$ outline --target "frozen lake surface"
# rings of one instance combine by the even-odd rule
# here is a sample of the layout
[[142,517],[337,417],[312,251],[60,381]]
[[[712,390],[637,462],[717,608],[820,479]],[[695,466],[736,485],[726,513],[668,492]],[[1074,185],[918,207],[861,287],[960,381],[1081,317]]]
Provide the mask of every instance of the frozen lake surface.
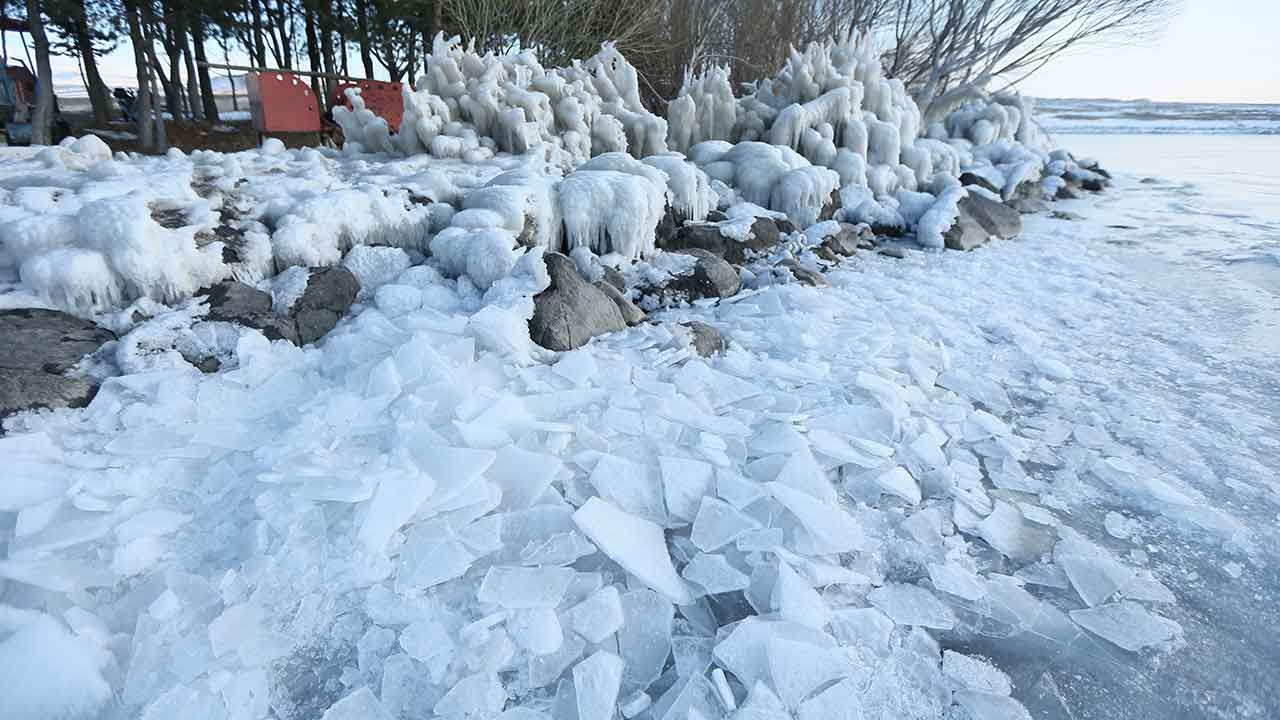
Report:
[[1280,105],[1260,103],[1194,103],[1141,100],[1087,99],[1037,99],[1037,105],[1042,124],[1051,132],[1079,134],[1275,134],[1280,133]]
[[[1064,308],[1023,306],[1031,317],[1045,312],[1064,321],[1055,341],[1071,349],[1063,361],[1092,376],[1082,392],[1111,410],[1133,409],[1118,440],[1149,457],[1164,455],[1163,472],[1204,492],[1205,503],[1233,517],[1253,537],[1247,550],[1204,534],[1151,517],[1142,544],[1157,574],[1179,599],[1175,618],[1186,632],[1187,646],[1155,665],[1118,670],[1101,665],[1043,670],[1055,683],[1038,691],[1023,684],[1022,691],[1041,695],[1026,701],[1034,716],[1058,718],[1273,717],[1280,713],[1280,577],[1271,548],[1279,547],[1280,448],[1273,423],[1280,415],[1280,136],[1067,135],[1058,139],[1080,156],[1093,156],[1118,173],[1117,189],[1077,207],[1088,222],[1047,230],[1057,249],[1066,242],[1077,247],[1091,267],[1081,277],[1101,271],[1115,294],[1063,293]],[[1033,680],[1042,668],[1032,663],[1012,672]],[[1104,513],[1107,500],[1075,516]],[[1048,405],[1077,402],[1058,392]],[[1049,222],[1028,227],[1031,239]]]

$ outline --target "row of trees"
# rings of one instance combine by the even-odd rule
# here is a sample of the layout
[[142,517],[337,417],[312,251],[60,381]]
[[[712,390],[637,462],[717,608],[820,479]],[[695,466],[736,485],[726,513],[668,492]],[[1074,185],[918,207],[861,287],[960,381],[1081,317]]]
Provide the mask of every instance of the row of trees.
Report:
[[[332,76],[411,78],[420,70],[437,31],[475,39],[478,49],[499,52],[530,49],[548,66],[592,55],[603,41],[614,41],[640,71],[655,104],[675,94],[686,71],[712,64],[728,65],[735,80],[749,81],[775,73],[786,59],[788,48],[857,28],[868,28],[885,39],[887,72],[905,81],[928,113],[935,115],[998,78],[1015,80],[1037,69],[1053,57],[1084,42],[1104,37],[1131,37],[1154,26],[1177,0],[23,0],[35,47],[41,86],[47,90],[48,52],[77,57],[97,123],[106,122],[112,110],[111,96],[98,71],[97,59],[127,37],[137,68],[141,144],[163,143],[163,124],[146,121],[160,105],[175,117],[217,120],[218,109],[207,60],[212,49],[223,62],[233,52],[246,53],[252,66],[310,70]],[[321,97],[321,79],[312,82]]]

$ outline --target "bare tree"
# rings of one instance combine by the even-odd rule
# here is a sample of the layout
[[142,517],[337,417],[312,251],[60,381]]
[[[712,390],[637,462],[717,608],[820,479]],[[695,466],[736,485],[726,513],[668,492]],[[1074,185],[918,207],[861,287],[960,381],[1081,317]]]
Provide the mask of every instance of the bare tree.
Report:
[[575,59],[586,58],[596,53],[603,42],[612,42],[636,67],[645,67],[649,58],[663,55],[668,46],[665,30],[666,0],[634,0],[627,2],[612,0],[443,0],[444,12],[462,37],[476,40],[477,50],[501,53],[517,50],[531,50],[544,65],[567,65]]
[[1124,33],[1129,39],[1154,27],[1175,5],[1176,0],[898,0],[893,23],[895,47],[886,57],[887,72],[904,80],[925,112],[926,122],[936,120],[964,99],[982,94],[986,85],[998,77],[1014,84],[1062,53],[1080,44]]

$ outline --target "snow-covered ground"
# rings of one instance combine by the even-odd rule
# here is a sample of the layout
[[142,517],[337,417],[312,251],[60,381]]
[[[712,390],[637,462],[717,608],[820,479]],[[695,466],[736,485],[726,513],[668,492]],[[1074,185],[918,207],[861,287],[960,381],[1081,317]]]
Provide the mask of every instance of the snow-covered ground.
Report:
[[[627,714],[652,701],[648,717],[721,717],[736,703],[739,718],[880,717],[1021,717],[1007,690],[1036,718],[1271,717],[1280,711],[1276,546],[1280,547],[1278,303],[1276,291],[1239,272],[1233,253],[1274,248],[1280,210],[1263,192],[1254,211],[1229,206],[1230,186],[1159,165],[1160,146],[1145,155],[1105,139],[1079,139],[1077,150],[1127,172],[1103,199],[1066,202],[1084,221],[1029,218],[1022,236],[968,253],[915,254],[904,261],[864,254],[830,275],[832,289],[785,285],[659,316],[666,322],[605,336],[551,364],[513,365],[500,353],[479,351],[466,314],[448,305],[389,316],[370,306],[308,350],[244,338],[239,369],[210,376],[171,367],[109,380],[90,409],[25,417],[0,444],[9,481],[0,493],[13,536],[3,573],[0,696],[19,718],[70,717],[105,705],[105,717],[315,717],[342,718],[451,716],[518,706],[503,718],[610,718],[615,692]],[[722,359],[692,359],[667,329],[674,319],[700,319],[722,329],[733,345]],[[37,599],[68,628],[23,609]],[[1280,188],[1274,173],[1254,182]]]

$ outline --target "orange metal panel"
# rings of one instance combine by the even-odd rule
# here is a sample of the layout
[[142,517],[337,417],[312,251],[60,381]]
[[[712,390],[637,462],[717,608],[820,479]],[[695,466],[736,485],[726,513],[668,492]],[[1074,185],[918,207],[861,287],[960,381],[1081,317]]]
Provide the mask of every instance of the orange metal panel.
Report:
[[247,74],[247,85],[254,128],[261,133],[288,132],[319,132],[321,128],[320,110],[318,98],[304,79],[285,71],[264,71]]
[[392,133],[398,132],[403,115],[403,99],[401,93],[401,83],[371,80],[361,80],[352,82],[342,82],[336,85],[332,99],[331,105],[344,105],[350,107],[345,94],[345,89],[354,87],[359,88],[366,107],[376,115],[386,120]]

